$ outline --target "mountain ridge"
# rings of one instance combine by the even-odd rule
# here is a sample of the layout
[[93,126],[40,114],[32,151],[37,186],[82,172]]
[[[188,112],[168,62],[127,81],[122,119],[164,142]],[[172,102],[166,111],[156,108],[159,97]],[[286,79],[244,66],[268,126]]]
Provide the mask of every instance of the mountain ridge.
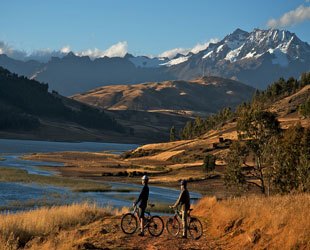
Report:
[[12,59],[4,55],[0,55],[0,65],[14,72],[40,81],[49,83],[50,87],[64,95],[71,95],[83,92],[104,85],[110,85],[122,83],[130,84],[155,81],[176,80],[190,80],[198,77],[211,75],[238,80],[256,88],[263,89],[270,83],[281,77],[287,78],[291,76],[297,77],[303,72],[310,71],[310,45],[306,42],[301,41],[295,34],[285,30],[271,29],[267,30],[255,29],[250,32],[237,29],[218,42],[209,44],[205,49],[195,53],[191,52],[185,55],[179,54],[172,58],[160,57],[134,56],[128,53],[123,57],[104,57],[92,59],[87,56],[79,56],[71,52],[62,57],[52,57],[48,62],[28,61],[20,61]]

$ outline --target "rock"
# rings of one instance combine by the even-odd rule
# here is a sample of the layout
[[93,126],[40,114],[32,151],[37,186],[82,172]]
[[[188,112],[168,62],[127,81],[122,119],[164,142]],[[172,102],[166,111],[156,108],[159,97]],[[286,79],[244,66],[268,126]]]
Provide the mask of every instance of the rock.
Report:
[[235,220],[229,222],[228,223],[224,228],[225,233],[226,233],[232,230],[235,224]]
[[85,243],[81,243],[75,246],[77,248],[75,249],[82,250],[96,250],[101,249],[96,247],[91,243],[87,242],[83,242]]
[[250,239],[251,243],[256,244],[259,240],[261,237],[261,230],[259,229],[257,229],[253,231],[249,237],[250,237]]
[[240,219],[236,221],[235,226],[237,228],[242,225],[243,221],[243,218],[240,218]]
[[100,232],[101,234],[105,234],[109,233],[106,229],[102,228]]
[[86,229],[78,229],[77,232],[80,236],[84,235],[87,231],[90,231]]

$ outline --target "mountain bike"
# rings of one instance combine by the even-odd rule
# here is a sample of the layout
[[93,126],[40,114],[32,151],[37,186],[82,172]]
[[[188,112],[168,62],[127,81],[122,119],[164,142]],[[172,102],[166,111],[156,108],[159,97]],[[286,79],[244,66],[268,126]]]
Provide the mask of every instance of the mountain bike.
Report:
[[[167,218],[166,228],[169,234],[176,237],[179,233],[181,228],[182,216],[182,212],[178,209],[174,209],[174,215],[171,217]],[[203,228],[202,224],[198,218],[190,216],[190,212],[194,209],[190,209],[189,208],[187,220],[188,218],[188,231],[191,237],[196,240],[200,238],[202,236],[203,232]]]
[[[127,213],[122,216],[121,223],[121,227],[122,231],[126,234],[133,234],[137,231],[139,223],[138,224],[139,219],[138,214],[138,210],[137,206],[135,206],[132,212]],[[157,237],[161,235],[164,229],[164,223],[161,217],[156,215],[154,216],[151,215],[150,211],[145,211],[145,218],[144,229],[147,228],[150,234],[153,236]],[[152,204],[149,204],[149,207],[153,207],[156,205]]]

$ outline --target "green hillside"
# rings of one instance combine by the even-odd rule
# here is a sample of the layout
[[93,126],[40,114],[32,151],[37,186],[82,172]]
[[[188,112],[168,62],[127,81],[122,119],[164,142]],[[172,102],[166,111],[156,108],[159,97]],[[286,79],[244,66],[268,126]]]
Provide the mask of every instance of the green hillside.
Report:
[[48,92],[48,84],[40,83],[34,80],[31,80],[25,77],[16,75],[1,67],[0,68],[0,129],[4,130],[9,129],[15,129],[30,130],[40,127],[40,119],[51,119],[59,122],[72,122],[88,128],[111,130],[119,132],[125,131],[126,130],[112,118],[101,110],[89,106],[76,101],[69,101],[64,97],[54,92],[52,93]]

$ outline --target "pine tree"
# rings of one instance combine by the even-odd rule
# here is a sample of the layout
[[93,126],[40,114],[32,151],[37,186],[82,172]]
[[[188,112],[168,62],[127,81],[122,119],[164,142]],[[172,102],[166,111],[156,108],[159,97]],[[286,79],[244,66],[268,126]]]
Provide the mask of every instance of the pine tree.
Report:
[[215,170],[215,165],[216,167],[215,161],[216,163],[216,157],[214,155],[208,154],[207,154],[204,159],[203,165],[202,166],[205,172],[207,172],[207,173]]
[[174,126],[172,126],[170,130],[170,141],[175,141],[176,139],[176,131]]

